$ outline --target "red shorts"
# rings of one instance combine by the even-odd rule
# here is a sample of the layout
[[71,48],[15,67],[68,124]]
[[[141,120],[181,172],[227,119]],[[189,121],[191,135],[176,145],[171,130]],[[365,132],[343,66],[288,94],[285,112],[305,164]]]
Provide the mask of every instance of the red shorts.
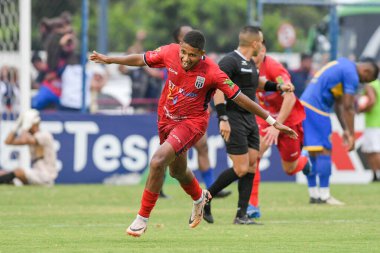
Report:
[[171,144],[177,155],[187,151],[190,148],[204,135],[207,129],[208,123],[208,117],[202,117],[195,119],[186,119],[179,121],[175,121],[167,118],[161,119],[158,123],[158,129],[160,141],[160,144],[162,144],[166,141]]
[[[288,136],[288,135],[281,133],[279,134],[277,147],[281,156],[282,160],[286,161],[287,162],[291,162],[297,160],[301,154],[301,152],[303,145],[303,140],[304,134],[302,126],[302,121],[301,123],[291,126],[287,126],[289,127],[295,131],[298,135],[298,139],[293,139]],[[265,136],[265,132],[261,131],[270,125],[261,125],[259,126],[260,132],[260,136]]]

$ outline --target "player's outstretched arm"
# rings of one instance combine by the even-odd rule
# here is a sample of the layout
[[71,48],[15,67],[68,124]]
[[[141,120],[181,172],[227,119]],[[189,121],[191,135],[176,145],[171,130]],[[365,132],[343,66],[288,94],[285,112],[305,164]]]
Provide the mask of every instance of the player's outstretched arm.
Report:
[[107,64],[118,64],[132,66],[144,66],[146,65],[144,61],[144,55],[142,54],[132,54],[124,56],[109,56],[93,51],[93,53],[89,56],[89,60],[90,60],[96,63]]
[[233,101],[240,106],[245,109],[251,112],[252,113],[257,115],[268,122],[268,124],[272,125],[277,129],[282,132],[288,135],[292,138],[297,138],[297,133],[290,128],[278,122],[274,119],[261,107],[256,103],[253,101],[248,97],[242,93],[240,93]]

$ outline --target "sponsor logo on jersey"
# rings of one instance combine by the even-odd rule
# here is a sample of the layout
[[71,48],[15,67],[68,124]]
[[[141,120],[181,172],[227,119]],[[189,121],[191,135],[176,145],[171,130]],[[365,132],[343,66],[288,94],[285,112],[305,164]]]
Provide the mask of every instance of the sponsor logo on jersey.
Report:
[[235,85],[233,81],[229,79],[225,79],[224,84],[227,84],[230,88],[232,91]]
[[247,69],[243,68],[241,68],[241,72],[248,73],[252,73],[253,72],[251,68]]
[[178,100],[178,93],[186,97],[193,98],[198,96],[199,95],[193,92],[188,92],[183,89],[184,88],[178,88],[170,79],[169,81],[169,89],[167,97],[167,99],[172,100],[173,104],[176,104]]
[[247,66],[248,65],[247,61],[243,60],[242,60],[241,64],[243,65],[241,66]]
[[205,78],[200,76],[197,76],[195,83],[195,87],[198,89],[200,89],[204,86],[205,80]]
[[179,73],[171,68],[167,69],[170,71],[168,72],[171,72],[175,74],[175,75],[179,75],[177,74]]

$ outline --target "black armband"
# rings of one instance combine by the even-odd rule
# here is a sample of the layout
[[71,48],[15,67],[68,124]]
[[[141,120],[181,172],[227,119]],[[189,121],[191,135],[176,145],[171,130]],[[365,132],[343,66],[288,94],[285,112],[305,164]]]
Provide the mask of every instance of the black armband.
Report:
[[218,118],[221,118],[219,117],[223,116],[227,115],[226,111],[226,107],[225,103],[221,103],[219,104],[218,104],[215,106]]
[[264,90],[267,91],[277,91],[278,89],[278,84],[274,82],[268,80],[268,82],[267,80],[264,86]]

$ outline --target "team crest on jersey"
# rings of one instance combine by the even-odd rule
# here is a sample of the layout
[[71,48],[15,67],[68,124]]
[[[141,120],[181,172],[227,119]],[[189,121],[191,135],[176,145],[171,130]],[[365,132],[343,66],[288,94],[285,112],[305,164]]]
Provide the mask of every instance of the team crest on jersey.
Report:
[[201,89],[204,85],[205,81],[205,78],[200,76],[197,76],[195,84],[195,86],[197,89]]

